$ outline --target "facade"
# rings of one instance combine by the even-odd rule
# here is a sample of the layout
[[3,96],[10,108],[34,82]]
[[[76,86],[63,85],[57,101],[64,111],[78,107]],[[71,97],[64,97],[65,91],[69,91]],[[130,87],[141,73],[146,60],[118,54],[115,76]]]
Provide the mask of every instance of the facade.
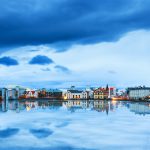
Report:
[[108,86],[109,94],[108,98],[112,98],[112,97],[116,96],[116,88],[114,87],[109,87]]
[[26,92],[26,88],[21,87],[17,86],[16,88],[17,92],[17,98],[21,99],[26,97],[24,97],[24,96]]
[[41,89],[43,90],[39,90],[38,93],[38,97],[41,98],[47,98],[58,99],[62,99],[63,92],[61,90],[57,89],[47,89],[49,90],[45,89]]
[[8,89],[8,98],[11,99],[17,99],[18,98],[17,95],[18,93],[16,89],[14,88],[12,89]]
[[129,88],[127,89],[127,93],[129,97],[129,98],[134,99],[142,99],[150,95],[150,87],[132,87],[134,88]]
[[105,88],[99,88],[95,90],[94,91],[94,99],[108,99],[109,97],[109,90]]
[[82,97],[82,91],[76,90],[67,90],[67,91],[64,95],[64,99],[68,99],[66,100],[71,99],[81,99]]
[[86,91],[84,91],[76,89],[75,88],[73,85],[69,90],[66,91],[63,95],[64,100],[71,100],[75,99],[73,100],[84,99],[88,99],[88,92]]
[[2,89],[0,89],[0,102],[2,99]]
[[30,89],[26,89],[25,94],[25,98],[38,98],[38,91],[36,90]]
[[94,97],[94,89],[90,88],[88,88],[85,90],[87,93],[87,99],[93,99]]
[[38,91],[38,97],[41,98],[46,98],[46,89],[44,88]]
[[48,98],[61,99],[62,99],[62,91],[58,89],[48,89],[50,90],[46,90],[46,97]]

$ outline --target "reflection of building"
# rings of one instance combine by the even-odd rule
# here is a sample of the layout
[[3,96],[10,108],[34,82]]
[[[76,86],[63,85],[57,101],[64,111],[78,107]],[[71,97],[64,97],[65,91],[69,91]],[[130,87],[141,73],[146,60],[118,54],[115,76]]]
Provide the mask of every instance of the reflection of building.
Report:
[[94,103],[93,109],[99,112],[104,112],[105,110],[108,115],[109,109],[109,105],[108,101],[101,101],[95,100]]
[[150,105],[147,103],[133,103],[129,105],[130,111],[135,112],[137,114],[141,114],[145,115],[146,114],[150,114]]
[[65,102],[63,102],[63,106],[69,108],[77,107],[80,108],[88,108],[89,106],[89,102],[85,100],[86,101],[82,100],[83,101],[77,100],[69,100]]
[[145,98],[145,97],[150,95],[150,87],[136,87],[132,88],[128,88],[127,91],[129,98],[134,99],[140,99]]

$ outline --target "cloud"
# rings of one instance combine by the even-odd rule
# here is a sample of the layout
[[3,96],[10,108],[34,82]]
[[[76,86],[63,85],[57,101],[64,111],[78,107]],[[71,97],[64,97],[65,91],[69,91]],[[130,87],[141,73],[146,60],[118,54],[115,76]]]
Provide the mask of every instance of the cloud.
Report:
[[109,70],[108,73],[111,74],[116,74],[116,71],[112,70]]
[[[81,44],[102,42],[105,41],[113,41],[119,39],[123,34],[133,30],[142,29],[150,29],[150,21],[148,17],[150,14],[150,0],[112,0],[114,1],[106,0],[88,0],[84,1],[78,0],[63,0],[59,1],[53,0],[36,0],[32,1],[28,0],[22,0],[20,4],[20,0],[0,0],[0,10],[3,12],[0,16],[0,47],[31,45],[46,44],[56,44],[59,48],[59,43],[64,43],[63,45],[69,45],[81,43]],[[60,51],[66,50],[65,46]]]
[[14,66],[19,64],[18,61],[10,57],[5,56],[5,57],[0,58],[0,63],[1,65],[10,66]]
[[56,70],[62,72],[66,73],[70,73],[70,70],[66,67],[58,65],[56,65],[55,68]]
[[51,69],[49,68],[43,68],[40,70],[45,71],[51,71]]
[[34,65],[46,65],[54,63],[53,62],[53,60],[46,56],[40,55],[38,55],[34,57],[30,60],[29,64]]

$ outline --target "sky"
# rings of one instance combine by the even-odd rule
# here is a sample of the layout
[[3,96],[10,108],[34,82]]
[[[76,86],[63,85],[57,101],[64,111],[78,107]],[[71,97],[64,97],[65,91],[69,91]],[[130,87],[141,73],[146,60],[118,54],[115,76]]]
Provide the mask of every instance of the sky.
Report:
[[20,85],[38,88],[39,87],[56,87],[61,88],[68,87],[72,85],[81,86],[103,86],[107,84],[111,86],[123,87],[143,85],[150,86],[150,68],[149,70],[150,62],[150,21],[149,17],[150,13],[150,0],[88,0],[84,1],[80,0],[14,0],[0,0],[0,82],[0,86],[13,85]]

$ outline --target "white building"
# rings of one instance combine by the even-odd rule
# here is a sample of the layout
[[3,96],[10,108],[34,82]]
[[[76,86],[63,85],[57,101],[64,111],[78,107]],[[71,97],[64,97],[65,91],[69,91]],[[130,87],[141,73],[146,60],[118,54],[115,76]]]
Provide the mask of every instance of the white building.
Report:
[[18,94],[18,93],[16,89],[14,88],[12,89],[8,89],[8,98],[11,99],[17,99],[18,97],[17,98]]
[[112,97],[116,96],[116,88],[114,87],[108,87],[109,91],[109,95],[108,98],[112,98]]
[[145,98],[145,97],[150,95],[150,87],[137,87],[133,88],[128,88],[127,91],[129,98],[136,99],[138,99]]
[[67,91],[64,95],[64,99],[68,100],[71,99],[80,99],[82,95],[81,93],[83,92],[76,90],[67,90]]
[[79,90],[74,88],[76,87],[70,87],[72,88],[63,93],[63,96],[65,100],[73,99],[77,99],[75,100],[80,99],[88,99],[88,92],[86,91]]
[[90,88],[86,88],[86,90],[85,90],[87,93],[87,99],[93,99],[94,97],[94,89]]

